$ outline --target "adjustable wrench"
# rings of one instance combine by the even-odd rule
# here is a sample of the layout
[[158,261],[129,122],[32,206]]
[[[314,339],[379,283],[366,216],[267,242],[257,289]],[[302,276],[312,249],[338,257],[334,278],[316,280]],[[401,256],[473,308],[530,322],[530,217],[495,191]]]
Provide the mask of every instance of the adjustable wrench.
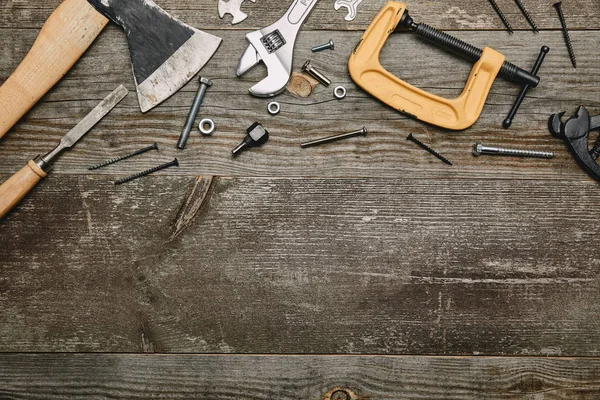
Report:
[[240,60],[236,74],[239,78],[262,61],[268,70],[267,77],[249,89],[250,94],[259,97],[272,97],[284,91],[290,79],[293,60],[293,53],[297,35],[303,23],[319,0],[294,0],[290,8],[280,20],[268,27],[250,33],[246,35],[249,45]]

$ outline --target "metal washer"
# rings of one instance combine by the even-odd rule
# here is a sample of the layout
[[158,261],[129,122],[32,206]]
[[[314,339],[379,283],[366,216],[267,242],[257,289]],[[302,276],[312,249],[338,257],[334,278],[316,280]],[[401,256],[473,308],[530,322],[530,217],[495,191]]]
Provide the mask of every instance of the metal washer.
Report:
[[343,86],[337,86],[334,90],[334,97],[339,100],[343,99],[346,97],[347,93],[347,89]]
[[280,113],[281,109],[281,107],[279,103],[274,101],[268,104],[268,112],[272,115],[276,115]]
[[[209,136],[213,134],[216,128],[215,123],[212,119],[208,118],[206,118],[201,120],[199,124],[199,128],[200,132],[204,135]],[[208,125],[209,127],[207,130],[204,125]]]

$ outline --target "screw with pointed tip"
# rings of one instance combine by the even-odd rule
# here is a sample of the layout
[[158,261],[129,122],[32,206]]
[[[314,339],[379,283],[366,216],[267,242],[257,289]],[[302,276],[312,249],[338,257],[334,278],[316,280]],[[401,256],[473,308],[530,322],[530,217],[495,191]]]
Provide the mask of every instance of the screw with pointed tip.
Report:
[[483,145],[477,142],[473,147],[473,156],[490,155],[515,156],[518,157],[546,158],[554,158],[554,153],[550,152],[541,151],[537,151],[518,149],[511,149],[496,147],[492,147]]
[[515,2],[525,18],[532,28],[533,32],[538,32],[538,29],[536,24],[521,0],[515,0]]
[[573,48],[568,29],[562,8],[562,2],[557,2],[552,6],[557,10],[559,18],[561,23],[563,34],[567,47],[570,59],[574,68],[577,66],[576,60]]
[[498,5],[495,0],[489,0],[490,3],[507,29],[511,34],[513,33],[513,29],[512,27]]
[[174,161],[158,166],[136,174],[132,175],[128,177],[117,180],[114,184],[119,185],[144,177],[156,172],[175,166],[179,166],[179,161],[175,157]]
[[269,133],[260,123],[256,122],[247,129],[247,135],[243,142],[238,145],[232,152],[232,155],[235,157],[244,151],[254,147],[258,147],[264,145],[268,141],[269,137]]
[[334,42],[331,38],[328,43],[323,44],[316,46],[311,49],[313,53],[323,51],[329,49],[334,50],[335,46]]
[[105,161],[93,166],[89,167],[88,170],[96,170],[119,162],[139,155],[143,154],[152,150],[159,150],[157,142],[154,143],[154,144],[143,149],[138,150],[130,154],[118,157]]
[[408,140],[416,144],[420,147],[428,152],[446,164],[452,166],[452,164],[450,161],[440,154],[422,142],[414,137],[412,133],[407,137],[407,141]]

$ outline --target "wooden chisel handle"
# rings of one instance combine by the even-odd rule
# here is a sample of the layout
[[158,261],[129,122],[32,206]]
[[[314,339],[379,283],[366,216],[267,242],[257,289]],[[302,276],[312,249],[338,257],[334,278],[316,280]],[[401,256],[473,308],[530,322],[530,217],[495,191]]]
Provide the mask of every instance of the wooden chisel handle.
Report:
[[0,186],[0,220],[28,194],[47,174],[32,160],[21,170],[15,174]]
[[52,14],[42,28],[32,48],[19,66],[0,88],[0,138],[4,136],[22,116],[28,112],[71,68],[93,42],[108,22],[108,19],[98,12],[85,0],[65,0]]

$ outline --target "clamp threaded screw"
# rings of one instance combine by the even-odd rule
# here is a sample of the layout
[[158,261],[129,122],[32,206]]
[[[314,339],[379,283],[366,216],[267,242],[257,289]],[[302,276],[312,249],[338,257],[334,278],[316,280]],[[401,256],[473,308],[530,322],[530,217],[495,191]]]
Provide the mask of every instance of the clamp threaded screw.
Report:
[[562,2],[558,2],[553,5],[557,11],[561,24],[564,37],[567,47],[570,59],[574,68],[576,68],[577,65],[574,51],[570,37],[569,32],[564,15],[562,8]]

